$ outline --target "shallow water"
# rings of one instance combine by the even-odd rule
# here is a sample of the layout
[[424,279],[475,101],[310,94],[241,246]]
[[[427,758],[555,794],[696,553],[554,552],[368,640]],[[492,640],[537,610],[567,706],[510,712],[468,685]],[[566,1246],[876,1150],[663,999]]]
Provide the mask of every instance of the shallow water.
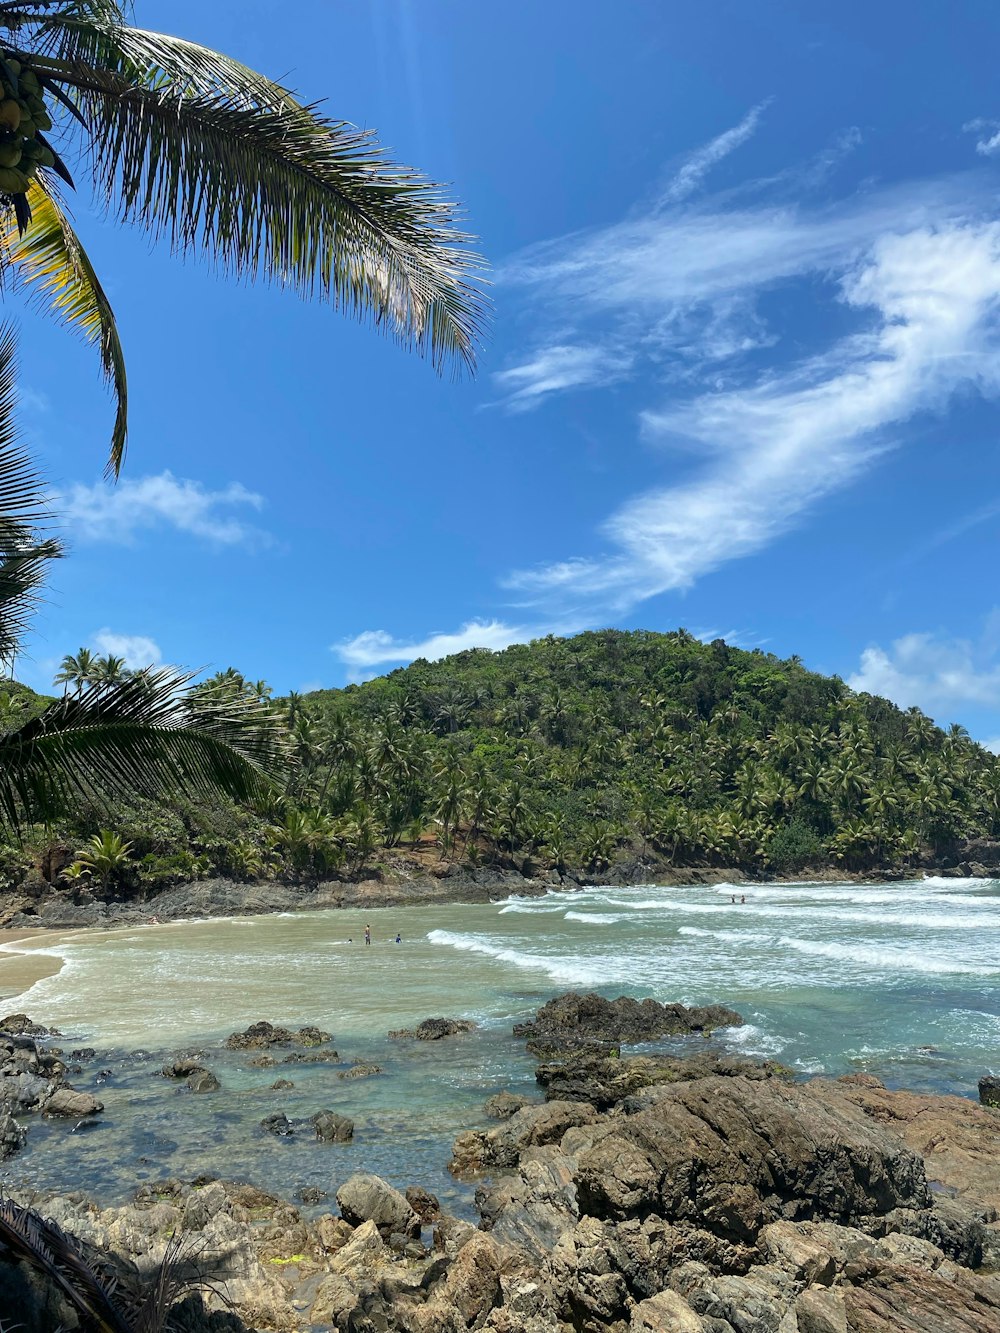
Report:
[[[469,1192],[451,1182],[444,1168],[455,1132],[482,1123],[481,1102],[503,1086],[533,1091],[532,1064],[511,1034],[511,1024],[569,987],[695,1003],[721,1001],[744,1013],[746,1026],[714,1035],[716,1047],[775,1057],[805,1074],[867,1069],[891,1084],[974,1095],[979,1076],[1000,1070],[1000,881],[929,880],[895,885],[810,884],[585,890],[489,904],[370,911],[373,945],[362,945],[364,917],[336,911],[168,925],[22,941],[8,947],[59,955],[64,966],[6,1004],[64,1032],[61,1047],[94,1046],[100,1053],[72,1081],[101,1095],[106,1114],[89,1130],[30,1120],[29,1147],[2,1174],[52,1188],[84,1188],[106,1199],[125,1197],[139,1180],[213,1172],[250,1180],[288,1195],[307,1183],[330,1191],[359,1168],[433,1189],[460,1210],[469,1207]],[[227,1033],[262,1018],[291,1027],[312,1022],[333,1033],[339,1061],[256,1070],[220,1046]],[[302,1119],[324,1107],[350,1115],[357,1121],[353,1146],[318,1145],[306,1127],[287,1140],[262,1134],[258,1121],[274,1110]],[[158,1076],[165,1052],[198,1048],[221,1079],[223,1091],[196,1097]],[[475,1018],[481,1029],[467,1037],[431,1044],[388,1042],[386,1032],[435,1014]],[[364,1081],[336,1077],[355,1059],[375,1060],[386,1072]],[[271,1091],[278,1076],[294,1081],[293,1090]]]

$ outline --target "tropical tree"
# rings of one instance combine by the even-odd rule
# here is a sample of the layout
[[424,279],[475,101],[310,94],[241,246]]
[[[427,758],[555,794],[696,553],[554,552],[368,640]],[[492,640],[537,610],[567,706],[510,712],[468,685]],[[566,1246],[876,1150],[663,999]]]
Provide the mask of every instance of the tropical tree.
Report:
[[108,470],[119,473],[127,441],[127,384],[124,358],[111,306],[61,201],[60,188],[74,186],[74,173],[89,173],[98,202],[111,216],[167,239],[177,253],[203,252],[240,278],[267,278],[366,319],[430,357],[435,366],[474,365],[485,307],[474,277],[479,264],[439,187],[387,159],[370,132],[325,117],[282,85],[198,43],[133,27],[120,0],[5,0],[0,13],[0,263],[47,300],[56,316],[99,347],[101,364],[118,401]]
[[[258,801],[272,786],[273,776],[283,773],[286,757],[283,735],[269,712],[246,698],[234,699],[208,684],[189,690],[192,676],[163,667],[102,683],[83,683],[36,715],[0,733],[0,823],[12,828],[56,818],[75,802],[124,793],[183,792],[194,795],[223,790],[244,801]],[[14,423],[14,339],[11,331],[0,328],[0,663],[11,664],[40,593],[49,563],[62,553],[58,542],[44,533],[46,487],[18,443]]]
[[60,667],[54,678],[54,684],[66,687],[70,686],[79,691],[92,680],[96,660],[94,652],[82,646],[75,655],[69,654],[63,657]]
[[78,878],[86,875],[97,879],[103,888],[107,889],[111,882],[125,870],[131,862],[132,844],[123,840],[120,836],[106,829],[101,829],[98,834],[94,835],[79,853],[76,861],[67,868],[70,878]]

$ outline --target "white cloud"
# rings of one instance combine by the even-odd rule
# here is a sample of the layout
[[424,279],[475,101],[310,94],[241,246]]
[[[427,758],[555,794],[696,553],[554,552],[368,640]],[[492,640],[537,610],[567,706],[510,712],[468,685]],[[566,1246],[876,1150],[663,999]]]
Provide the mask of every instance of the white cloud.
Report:
[[493,375],[494,383],[504,392],[506,405],[516,411],[528,410],[538,405],[546,395],[571,389],[604,387],[624,377],[631,367],[632,357],[623,351],[601,346],[567,345],[556,343],[536,350],[528,361]]
[[[949,637],[930,633],[911,633],[893,641],[888,649],[873,644],[862,653],[858,672],[848,677],[847,683],[853,689],[887,697],[902,708],[917,706],[932,716],[947,720],[956,712],[971,707],[1000,708],[1000,655],[997,637],[997,616],[995,612],[987,621],[985,632],[976,640]],[[993,742],[987,742],[987,748],[993,748]]]
[[661,197],[664,203],[676,203],[686,198],[700,187],[703,180],[713,166],[741,146],[754,133],[761,114],[768,104],[769,100],[760,103],[751,110],[738,125],[722,133],[694,152],[665,189]]
[[216,491],[207,490],[200,482],[175,478],[168,470],[158,475],[125,479],[114,485],[99,482],[92,486],[77,483],[53,498],[54,509],[66,522],[75,540],[131,544],[141,532],[166,526],[218,545],[252,544],[267,540],[266,535],[233,514],[232,510],[261,510],[264,498],[236,482]]
[[105,656],[109,655],[124,658],[126,667],[134,670],[149,666],[159,666],[162,662],[162,652],[156,641],[147,636],[123,634],[115,632],[106,627],[97,631],[91,636],[90,645],[95,652]]
[[496,620],[488,621],[471,620],[452,633],[434,632],[422,641],[400,641],[383,630],[370,630],[332,646],[332,650],[349,668],[366,669],[387,663],[406,662],[419,658],[433,660],[474,648],[503,649],[530,636],[524,627],[511,626]]
[[988,119],[976,119],[963,125],[963,131],[968,132],[975,132],[985,136],[978,139],[976,145],[976,152],[984,156],[992,156],[1000,151],[1000,122]]
[[[812,272],[837,281],[831,290],[861,329],[810,357],[720,392],[712,389],[640,417],[646,438],[672,448],[673,471],[683,479],[627,500],[602,525],[611,550],[597,557],[563,559],[543,569],[515,572],[506,584],[547,605],[601,607],[619,614],[658,592],[686,588],[727,561],[751,554],[789,529],[815,501],[852,480],[895,439],[889,432],[919,412],[941,410],[955,393],[971,387],[992,395],[1000,383],[1000,338],[996,321],[1000,292],[1000,224],[979,220],[968,200],[958,211],[949,188],[920,187],[905,197],[895,192],[833,214],[799,215],[790,210],[700,214],[677,222],[648,217],[566,246],[561,256],[527,260],[509,270],[519,282],[554,286],[560,316],[574,300],[615,320],[627,304],[633,322],[644,303],[650,339],[662,341],[664,328],[717,301],[748,302],[754,288]],[[717,336],[691,352],[707,373]],[[677,446],[685,449],[686,470],[677,467]]]

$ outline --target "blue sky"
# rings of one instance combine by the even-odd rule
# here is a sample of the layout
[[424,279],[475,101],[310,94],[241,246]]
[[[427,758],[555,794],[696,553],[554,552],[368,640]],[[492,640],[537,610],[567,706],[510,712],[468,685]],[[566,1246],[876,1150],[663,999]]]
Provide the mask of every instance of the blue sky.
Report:
[[285,692],[358,680],[421,656],[609,625],[691,631],[789,655],[1000,744],[1000,598],[995,579],[1000,506],[1000,98],[995,66],[1000,20],[996,5],[712,0],[549,1],[299,0],[293,24],[276,24],[265,0],[137,0],[135,20],[222,48],[380,134],[396,156],[453,185],[493,269],[494,327],[476,381],[452,382],[368,329],[277,289],[241,287],[99,219],[79,197],[75,217],[115,303],[130,365],[130,454],[117,489],[101,481],[111,415],[90,351],[32,313],[21,318],[24,426],[60,498],[69,546],[18,673],[41,688],[61,656],[83,644],[202,669],[233,665]]

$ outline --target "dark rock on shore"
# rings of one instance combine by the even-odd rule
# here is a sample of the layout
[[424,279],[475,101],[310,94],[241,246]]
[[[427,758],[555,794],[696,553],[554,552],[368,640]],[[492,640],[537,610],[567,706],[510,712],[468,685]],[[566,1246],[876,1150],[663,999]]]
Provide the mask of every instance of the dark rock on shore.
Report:
[[493,1119],[502,1120],[508,1119],[524,1107],[533,1104],[533,1099],[522,1094],[515,1094],[506,1091],[496,1094],[487,1100],[483,1107],[484,1114]]
[[0,1111],[0,1162],[12,1156],[24,1146],[27,1138],[27,1131],[8,1111]]
[[277,1112],[262,1119],[259,1126],[264,1132],[283,1137],[291,1136],[294,1131],[291,1123],[283,1112]]
[[331,1041],[331,1035],[313,1026],[305,1026],[294,1033],[285,1028],[273,1025],[265,1020],[253,1024],[244,1031],[231,1034],[224,1043],[228,1050],[268,1049],[274,1046],[297,1044],[308,1046],[315,1046]]
[[992,1076],[987,1076],[979,1080],[978,1089],[980,1102],[984,1105],[1000,1108],[1000,1077]]
[[374,1063],[358,1062],[347,1070],[338,1072],[337,1077],[341,1079],[355,1079],[375,1076],[384,1072],[382,1067]]
[[62,1036],[56,1029],[49,1029],[30,1020],[27,1015],[20,1013],[0,1018],[0,1032],[15,1035],[36,1037],[37,1036]]
[[205,1093],[219,1090],[221,1086],[217,1077],[209,1070],[202,1066],[190,1071],[186,1080],[187,1086],[193,1093]]
[[310,1117],[310,1121],[315,1128],[317,1138],[325,1142],[347,1142],[353,1139],[354,1129],[354,1122],[349,1118],[327,1110],[323,1110]]
[[476,1029],[478,1025],[470,1020],[439,1018],[426,1018],[413,1029],[392,1030],[387,1034],[390,1039],[413,1039],[423,1041],[435,1041],[455,1035],[467,1033]]
[[773,1062],[753,1061],[709,1051],[686,1057],[652,1056],[635,1056],[623,1059],[602,1049],[583,1048],[566,1053],[560,1061],[544,1062],[536,1067],[536,1080],[544,1087],[546,1100],[570,1100],[585,1101],[602,1110],[621,1103],[631,1110],[638,1104],[630,1101],[647,1088],[667,1083],[689,1081],[714,1075],[720,1077],[743,1077],[754,1080],[773,1078],[792,1079],[792,1071]]
[[609,1000],[592,993],[584,995],[571,992],[550,1001],[537,1011],[534,1020],[514,1025],[514,1036],[527,1038],[529,1050],[536,1054],[555,1053],[583,1045],[614,1046],[647,1042],[668,1036],[696,1033],[709,1033],[717,1028],[742,1025],[744,1020],[739,1014],[720,1005],[689,1008],[679,1004],[661,1004],[650,998],[640,1001],[627,997]]

